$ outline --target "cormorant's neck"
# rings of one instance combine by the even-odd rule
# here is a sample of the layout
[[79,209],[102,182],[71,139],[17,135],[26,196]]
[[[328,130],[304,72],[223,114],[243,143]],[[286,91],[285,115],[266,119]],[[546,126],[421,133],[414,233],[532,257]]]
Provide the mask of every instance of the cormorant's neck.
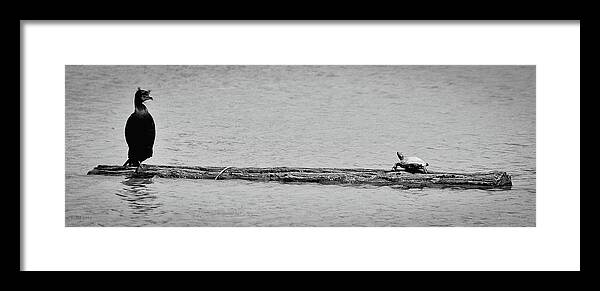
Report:
[[147,112],[147,108],[146,107],[142,102],[141,100],[137,100],[137,98],[134,102],[135,112]]

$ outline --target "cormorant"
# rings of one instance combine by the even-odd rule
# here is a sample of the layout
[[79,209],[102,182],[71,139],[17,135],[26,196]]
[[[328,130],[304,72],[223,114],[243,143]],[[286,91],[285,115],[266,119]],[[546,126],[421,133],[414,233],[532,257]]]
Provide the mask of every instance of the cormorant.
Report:
[[128,118],[125,128],[125,137],[129,148],[128,153],[128,158],[123,166],[133,166],[137,167],[136,171],[140,170],[141,166],[141,162],[151,157],[153,153],[153,146],[155,138],[155,124],[153,119],[143,102],[154,99],[149,95],[151,90],[143,90],[138,87],[134,99],[134,111]]

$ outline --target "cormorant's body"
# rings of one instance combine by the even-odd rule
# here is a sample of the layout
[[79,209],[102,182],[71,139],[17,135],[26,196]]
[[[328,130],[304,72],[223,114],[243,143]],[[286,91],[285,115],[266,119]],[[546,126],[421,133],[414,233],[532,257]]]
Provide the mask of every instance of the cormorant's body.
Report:
[[138,90],[135,95],[134,102],[135,111],[128,118],[125,128],[125,137],[129,148],[128,153],[128,159],[123,166],[134,166],[139,167],[141,162],[153,156],[153,146],[155,138],[155,124],[153,119],[143,102],[147,100],[152,100],[152,97],[148,96],[150,91],[142,90],[138,88]]

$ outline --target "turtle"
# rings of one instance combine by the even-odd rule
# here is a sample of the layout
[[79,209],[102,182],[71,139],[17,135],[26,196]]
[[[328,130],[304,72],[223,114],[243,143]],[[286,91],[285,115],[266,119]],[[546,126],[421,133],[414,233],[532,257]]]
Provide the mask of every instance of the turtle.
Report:
[[405,157],[402,153],[398,152],[397,151],[397,155],[400,160],[400,162],[396,163],[393,167],[392,169],[396,172],[398,167],[404,168],[407,172],[415,173],[418,172],[423,173],[427,173],[427,169],[425,168],[430,165],[418,157]]

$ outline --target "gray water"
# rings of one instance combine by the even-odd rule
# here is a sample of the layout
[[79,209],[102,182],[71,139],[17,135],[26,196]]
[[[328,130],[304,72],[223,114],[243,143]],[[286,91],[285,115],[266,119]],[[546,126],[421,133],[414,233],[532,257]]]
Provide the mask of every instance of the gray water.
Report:
[[[65,66],[66,85],[66,201],[65,226],[535,226],[536,208],[535,66]],[[292,167],[391,168],[397,160],[396,151],[424,158],[434,171],[455,171],[504,170],[513,176],[513,186],[511,190],[445,189],[400,189],[392,187],[297,184],[235,180],[199,180],[89,176],[85,174],[98,164],[122,165],[126,159],[127,147],[124,137],[124,125],[133,108],[133,96],[138,86],[152,91],[155,100],[145,103],[155,120],[157,133],[153,156],[146,164],[251,167],[288,166]]]

